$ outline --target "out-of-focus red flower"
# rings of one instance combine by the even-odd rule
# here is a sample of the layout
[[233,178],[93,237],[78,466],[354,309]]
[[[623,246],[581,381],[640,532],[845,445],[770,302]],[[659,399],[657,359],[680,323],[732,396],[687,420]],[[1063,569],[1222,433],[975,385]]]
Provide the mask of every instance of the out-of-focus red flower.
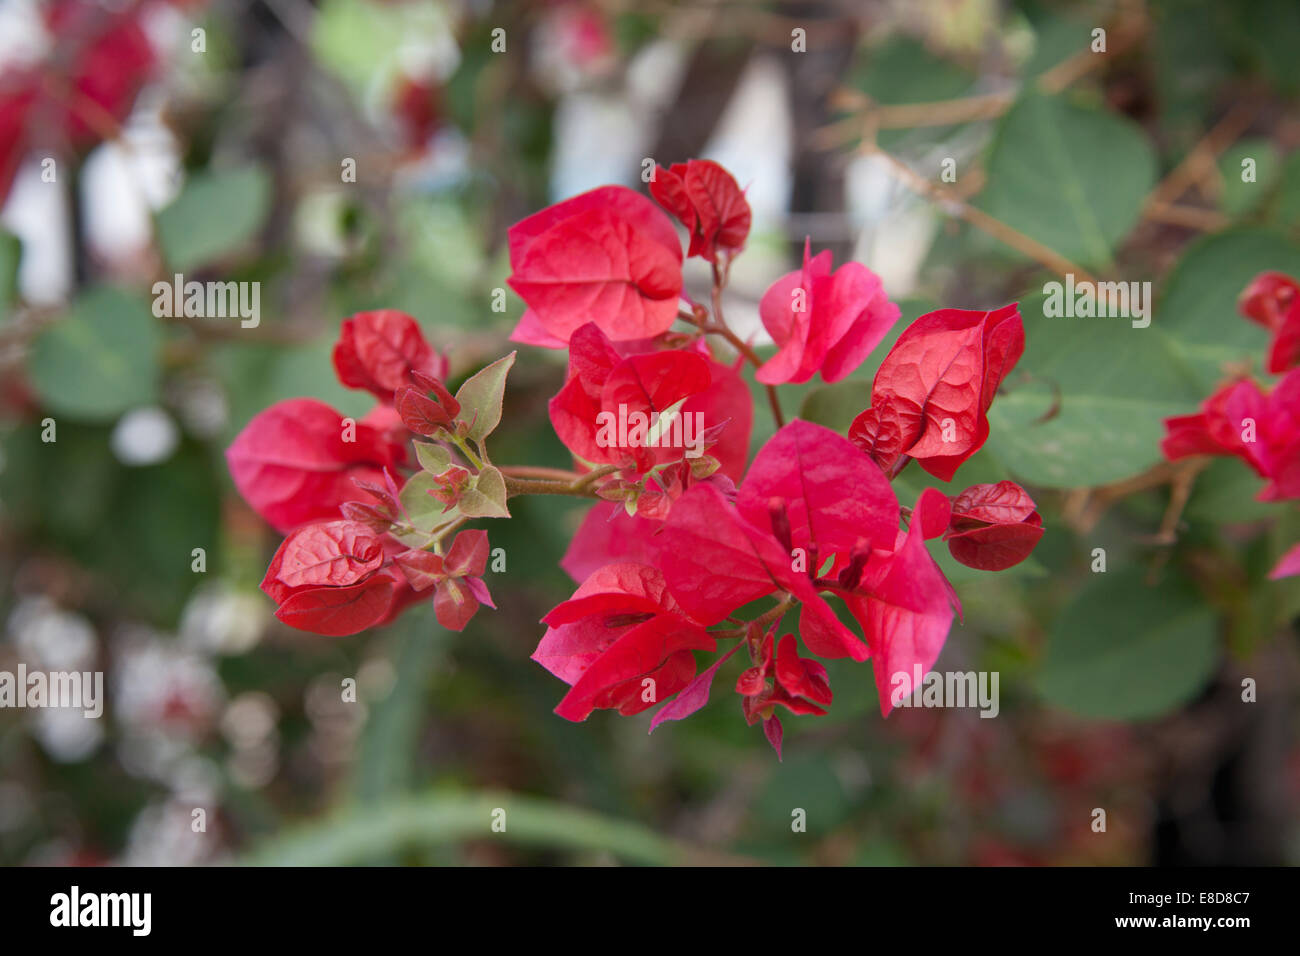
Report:
[[6,69],[0,76],[0,201],[7,195],[17,169],[25,155],[33,149],[67,145],[79,151],[105,138],[128,115],[136,96],[154,69],[155,55],[140,22],[145,4],[132,4],[118,11],[88,0],[62,0],[44,5],[43,18],[55,44],[52,53],[41,63]]
[[691,160],[685,163],[673,164],[668,170],[657,166],[649,187],[653,197],[685,226],[690,237],[688,255],[701,257],[715,263],[719,251],[732,255],[742,250],[751,226],[751,211],[743,192],[729,172],[717,163],[709,160]]
[[990,430],[986,414],[1002,381],[1019,359],[1024,349],[1023,325],[1015,303],[993,311],[945,309],[922,316],[902,334],[878,370],[873,383],[871,406],[854,420],[848,436],[888,473],[896,473],[908,457],[917,459],[926,471],[944,481],[950,480],[960,465],[983,446]]
[[1267,394],[1252,380],[1242,380],[1226,385],[1206,400],[1200,413],[1165,419],[1167,435],[1160,446],[1167,459],[1174,460],[1194,454],[1236,455],[1269,482],[1256,496],[1263,502],[1300,498],[1300,369],[1293,369]]
[[1300,543],[1286,553],[1269,575],[1270,579],[1276,580],[1286,577],[1300,574]]
[[301,398],[279,402],[254,416],[226,451],[226,459],[236,487],[254,511],[284,534],[305,523],[338,517],[340,505],[349,501],[368,501],[368,494],[354,483],[354,478],[378,486],[385,484],[384,469],[394,469],[406,459],[405,447],[388,439],[383,431],[365,421],[351,422],[331,407],[315,399]]
[[425,339],[416,320],[409,315],[397,310],[389,309],[358,313],[343,321],[333,353],[333,361],[339,381],[347,387],[368,390],[381,401],[392,403],[395,390],[411,384],[411,371],[420,372],[433,379],[445,380],[448,370],[446,359],[435,351]]
[[680,243],[669,219],[652,201],[625,187],[607,185],[549,207],[513,225],[508,234],[512,274],[507,281],[529,307],[511,339],[551,347],[568,342],[574,331],[592,321],[612,340],[649,338],[667,330],[676,318],[682,283]]
[[779,349],[755,374],[758,381],[771,385],[806,382],[819,371],[826,382],[837,382],[853,372],[883,338],[901,314],[898,306],[888,300],[879,277],[860,263],[849,262],[832,271],[832,256],[828,249],[809,259],[811,246],[806,241],[802,268],[782,276],[766,291],[760,302],[760,317]]
[[441,123],[441,92],[437,84],[430,78],[417,78],[403,73],[398,80],[391,99],[391,111],[396,120],[402,142],[406,149],[417,152],[424,149]]
[[1033,501],[1023,488],[1011,481],[1002,481],[995,484],[980,484],[969,487],[953,498],[950,522],[944,538],[954,558],[965,565],[982,570],[999,571],[1014,566],[1027,558],[1043,534],[1042,520]]
[[577,589],[571,599],[557,606],[543,620],[549,627],[532,658],[572,687],[555,711],[559,715],[573,721],[585,720],[594,709],[617,709],[624,714],[635,714],[677,693],[690,682],[697,668],[692,650],[714,651],[717,641],[682,610],[665,586],[662,573],[650,566],[623,563],[599,569]]
[[1243,291],[1239,299],[1239,308],[1242,314],[1267,328],[1273,336],[1266,367],[1270,373],[1281,374],[1300,360],[1300,286],[1295,279],[1278,272],[1264,272],[1257,276]]

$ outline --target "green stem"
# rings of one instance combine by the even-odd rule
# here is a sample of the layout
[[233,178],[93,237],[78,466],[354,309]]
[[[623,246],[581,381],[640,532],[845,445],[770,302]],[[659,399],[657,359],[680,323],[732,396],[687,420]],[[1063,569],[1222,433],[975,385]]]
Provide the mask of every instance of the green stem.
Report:
[[479,457],[469,446],[465,439],[450,432],[451,439],[476,470],[483,470],[484,463]]

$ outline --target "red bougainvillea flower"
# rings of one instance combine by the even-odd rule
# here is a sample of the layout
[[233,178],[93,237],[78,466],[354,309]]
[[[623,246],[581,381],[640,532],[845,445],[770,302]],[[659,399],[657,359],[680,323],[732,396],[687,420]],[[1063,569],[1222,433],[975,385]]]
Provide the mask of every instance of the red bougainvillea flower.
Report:
[[598,188],[542,210],[510,227],[508,236],[512,273],[508,281],[529,307],[511,339],[550,347],[567,342],[574,331],[592,321],[612,340],[648,338],[667,330],[676,318],[682,283],[680,244],[670,220],[651,200],[625,187],[610,186]]
[[1300,369],[1293,369],[1268,393],[1263,393],[1254,381],[1244,380],[1226,385],[1206,400],[1199,414],[1173,417],[1165,420],[1167,435],[1160,446],[1167,459],[1174,460],[1194,454],[1233,455],[1238,456],[1269,482],[1257,496],[1262,502],[1300,498]]
[[[117,11],[87,0],[62,0],[43,6],[44,25],[55,40],[53,53],[42,63],[9,68],[0,73],[0,201],[7,195],[19,164],[30,150],[68,144],[79,150],[108,137],[113,127],[125,118],[154,67],[155,57],[140,20],[145,4],[136,4]],[[56,143],[42,140],[48,134],[62,139]]]
[[424,150],[433,134],[439,127],[442,119],[441,92],[436,82],[430,77],[417,77],[403,72],[396,81],[390,100],[390,111],[396,123],[403,146],[409,151],[418,152]]
[[1021,562],[1030,554],[1043,534],[1042,521],[1033,501],[1023,488],[1011,481],[1002,481],[995,484],[980,484],[969,487],[953,498],[950,522],[944,538],[954,558],[967,566],[990,571],[1004,570]]
[[340,505],[348,501],[367,501],[369,496],[353,482],[353,478],[378,486],[384,485],[384,469],[393,469],[406,460],[405,445],[391,441],[382,427],[371,423],[371,415],[355,423],[316,399],[300,398],[277,403],[253,417],[226,451],[227,463],[237,489],[253,509],[280,532],[287,532],[305,523],[338,517]]
[[[623,358],[597,326],[591,323],[577,330],[571,339],[569,379],[548,406],[552,424],[558,437],[577,458],[589,464],[626,464],[641,473],[658,464],[682,458],[688,449],[679,444],[661,444],[661,437],[671,439],[671,432],[661,435],[652,429],[658,417],[688,397],[705,392],[713,384],[709,361],[694,351],[678,349],[643,353]],[[688,424],[693,431],[698,419],[681,417],[683,444]]]
[[889,474],[896,474],[910,457],[917,459],[925,470],[941,480],[951,480],[959,466],[983,445],[990,431],[986,414],[1001,383],[1023,354],[1025,332],[1015,303],[993,311],[943,309],[921,317],[904,331],[879,368],[873,382],[871,406],[853,421],[848,436]]
[[652,537],[662,528],[662,521],[649,518],[641,513],[629,515],[621,503],[601,501],[591,507],[571,540],[560,565],[576,582],[581,582],[604,565],[620,563],[655,564],[659,548]]
[[433,379],[445,380],[448,370],[446,359],[437,353],[426,341],[416,320],[406,313],[391,309],[358,313],[343,321],[339,339],[333,351],[333,361],[339,381],[347,387],[368,390],[383,402],[393,402],[395,390],[410,385],[412,371],[420,372]]
[[668,170],[657,166],[649,187],[652,196],[685,226],[690,237],[688,256],[698,256],[715,263],[719,250],[730,255],[742,251],[751,226],[751,211],[742,191],[730,173],[717,163],[709,160],[691,160],[685,163],[673,164]]
[[706,484],[693,488],[674,504],[658,540],[660,565],[673,595],[691,616],[706,624],[715,624],[743,605],[782,589],[801,601],[801,636],[808,649],[820,657],[866,659],[869,649],[841,622],[819,592],[824,585],[816,572],[833,556],[846,567],[859,557],[858,569],[873,548],[892,549],[898,532],[899,512],[897,501],[884,477],[841,436],[820,426],[798,420],[783,427],[760,451],[737,492],[734,508],[716,488]]
[[779,351],[756,372],[757,381],[771,385],[806,382],[819,371],[826,382],[839,381],[856,369],[882,339],[900,315],[899,307],[888,300],[879,277],[860,263],[849,261],[833,272],[829,249],[810,259],[810,243],[805,244],[803,268],[781,277],[765,292],[760,303],[760,316]]
[[689,683],[697,670],[692,650],[715,651],[716,641],[703,627],[683,612],[665,586],[663,575],[651,566],[619,563],[598,570],[577,589],[571,599],[557,606],[542,620],[549,626],[532,658],[571,687],[555,712],[570,721],[584,721],[594,709],[617,709],[624,714],[635,714],[673,695]]
[[483,580],[489,554],[488,536],[485,531],[476,529],[460,532],[445,556],[422,550],[408,550],[396,555],[394,561],[417,593],[434,586],[434,610],[439,623],[450,630],[461,632],[482,604],[495,609],[495,605]]
[[775,623],[764,635],[750,624],[747,638],[718,659],[655,713],[650,724],[649,733],[664,721],[685,719],[708,703],[713,678],[720,667],[743,646],[749,650],[753,664],[738,677],[735,691],[742,696],[742,709],[748,725],[763,720],[765,735],[780,757],[783,729],[775,710],[778,705],[797,715],[824,715],[832,700],[826,669],[819,661],[799,657],[795,636],[788,634],[781,639],[774,656]]
[[276,616],[291,627],[326,636],[345,636],[389,621],[415,597],[403,577],[394,570],[385,551],[397,543],[358,522],[335,520],[306,525],[289,534],[274,555],[260,588],[279,604]]
[[[897,702],[911,695],[916,685],[916,675],[928,672],[937,660],[951,626],[954,610],[961,606],[949,582],[927,550],[924,540],[939,536],[949,524],[950,503],[942,493],[933,488],[924,490],[914,507],[908,532],[899,532],[895,547],[885,553],[874,551],[865,562],[854,562],[841,573],[839,581],[845,588],[841,593],[865,634],[870,648],[882,715],[887,716]],[[855,568],[861,566],[861,576],[855,581]]]
[[737,681],[736,690],[743,698],[743,707],[747,722],[752,726],[757,720],[770,718],[776,706],[781,705],[795,715],[824,715],[833,698],[825,667],[815,660],[802,658],[798,654],[796,638],[791,634],[783,635],[773,655],[775,627],[763,637],[753,666],[741,673]]
[[1295,279],[1278,272],[1265,272],[1257,276],[1243,291],[1239,299],[1239,307],[1242,314],[1267,328],[1274,335],[1267,362],[1267,370],[1274,374],[1281,374],[1300,360],[1300,286]]

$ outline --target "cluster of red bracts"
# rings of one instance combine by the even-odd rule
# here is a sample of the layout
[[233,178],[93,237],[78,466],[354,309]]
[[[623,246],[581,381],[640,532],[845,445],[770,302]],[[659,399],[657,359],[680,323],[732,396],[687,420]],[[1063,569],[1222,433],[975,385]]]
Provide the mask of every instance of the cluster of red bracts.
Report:
[[[1300,293],[1300,282],[1278,272],[1265,272],[1256,277],[1243,291],[1238,301],[1241,314],[1267,328],[1273,335],[1266,363],[1266,371],[1283,377],[1267,392],[1251,377],[1230,381],[1203,402],[1201,413],[1165,419],[1167,435],[1161,446],[1166,457],[1172,461],[1192,455],[1237,456],[1267,482],[1257,496],[1260,501],[1300,500],[1300,366]],[[1275,579],[1300,573],[1300,544],[1287,553],[1269,575]]]
[[[511,229],[512,286],[529,306],[514,339],[569,350],[569,377],[550,407],[552,423],[580,466],[618,462],[624,475],[603,488],[611,502],[591,508],[562,564],[581,583],[575,595],[545,618],[548,629],[533,658],[572,686],[556,713],[576,721],[603,707],[633,714],[665,701],[650,725],[687,716],[706,702],[713,676],[724,661],[744,646],[753,663],[736,686],[749,722],[760,720],[778,750],[782,729],[775,710],[819,714],[832,700],[824,666],[798,653],[800,643],[818,658],[873,659],[883,712],[889,713],[891,676],[933,666],[950,627],[958,599],[924,543],[942,535],[957,561],[996,571],[1023,561],[1042,535],[1042,522],[1029,495],[1012,482],[973,486],[950,499],[937,491],[925,491],[901,530],[902,511],[888,481],[913,458],[945,481],[982,446],[989,432],[986,412],[1002,381],[1024,350],[1023,328],[1015,305],[987,313],[944,310],[923,317],[902,335],[875,378],[871,406],[855,421],[849,439],[801,420],[783,427],[745,468],[752,410],[737,369],[713,363],[703,336],[673,342],[682,286],[682,251],[664,215],[631,190],[608,187],[556,204]],[[760,314],[778,349],[755,374],[766,385],[842,379],[856,369],[900,316],[877,277],[858,262],[833,269],[829,254],[806,250],[802,267],[777,280],[762,298]],[[657,171],[649,192],[686,227],[689,255],[704,258],[722,275],[747,238],[750,216],[742,191],[718,165],[693,161]],[[710,449],[719,469],[692,469],[668,448],[625,448],[597,441],[595,421],[618,405],[644,411],[701,410],[709,427],[726,424]],[[777,598],[776,619],[765,633],[742,627],[745,637],[696,677],[695,651],[712,652],[734,613],[762,598]],[[774,639],[780,615],[798,604],[800,632]],[[861,627],[861,637],[841,622],[829,601],[842,601]]]
[[[427,344],[414,318],[393,309],[359,314],[344,321],[333,357],[337,377],[345,385],[371,392],[380,401],[368,415],[353,424],[324,403],[306,398],[281,402],[254,417],[226,452],[231,474],[240,493],[263,518],[287,535],[272,560],[261,588],[278,603],[277,617],[294,628],[334,637],[385,624],[431,589],[437,619],[447,628],[461,631],[482,603],[494,607],[483,580],[488,554],[487,533],[481,530],[460,531],[445,553],[413,546],[401,497],[400,470],[411,462],[406,443],[411,432],[423,436],[455,433],[462,407],[445,387],[446,361]],[[450,510],[469,486],[470,472],[449,461],[431,493]]]
[[[779,753],[783,730],[776,712],[823,715],[833,698],[822,659],[872,660],[883,714],[899,678],[932,668],[961,606],[925,542],[942,537],[958,562],[997,571],[1026,559],[1044,530],[1032,499],[1012,481],[975,485],[951,497],[927,488],[910,509],[902,508],[889,482],[913,459],[945,482],[985,443],[988,405],[1025,346],[1016,306],[986,312],[943,310],[922,317],[902,334],[875,376],[870,402],[846,436],[797,419],[778,430],[747,465],[754,402],[739,366],[717,360],[708,341],[722,319],[683,297],[683,249],[672,221],[653,201],[623,187],[604,187],[553,205],[510,229],[511,285],[528,306],[512,338],[569,351],[566,383],[548,405],[552,425],[597,497],[561,564],[580,583],[572,597],[551,611],[533,659],[571,686],[555,712],[576,722],[599,708],[633,714],[661,704],[650,726],[687,716],[706,703],[714,674],[742,647],[751,661],[735,684],[747,722],[759,723]],[[457,463],[453,447],[472,432],[475,411],[444,387],[445,366],[402,313],[366,313],[346,322],[334,360],[340,379],[381,399],[345,448],[337,439],[338,414],[310,402],[258,415],[230,449],[231,470],[246,499],[288,536],[263,586],[280,604],[281,619],[321,633],[346,633],[387,620],[418,593],[433,587],[440,621],[460,627],[488,596],[481,580],[488,551],[484,532],[462,531],[446,553],[412,546],[403,513],[401,429],[442,442],[437,456],[418,443],[424,492],[461,514],[484,480],[474,456]],[[900,314],[873,272],[852,261],[833,270],[829,253],[806,250],[802,267],[777,280],[763,297],[759,313],[778,350],[755,374],[767,386],[844,378],[880,343]],[[750,212],[742,190],[717,163],[694,161],[658,170],[649,192],[686,228],[689,255],[707,260],[719,287],[749,234]],[[736,643],[697,676],[697,652],[715,653],[722,639]],[[783,616],[798,607],[798,632],[778,635]],[[831,602],[841,602],[858,629],[845,625]],[[655,422],[648,432],[624,429],[629,421]]]

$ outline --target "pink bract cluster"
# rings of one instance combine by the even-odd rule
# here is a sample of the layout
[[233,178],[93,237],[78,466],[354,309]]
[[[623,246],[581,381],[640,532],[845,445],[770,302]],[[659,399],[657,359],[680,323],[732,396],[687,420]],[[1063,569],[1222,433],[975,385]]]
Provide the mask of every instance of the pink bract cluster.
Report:
[[[941,536],[958,562],[998,571],[1024,560],[1043,534],[1042,522],[1029,495],[1012,481],[974,485],[951,497],[930,488],[904,508],[889,483],[911,460],[946,481],[988,438],[987,409],[1024,347],[1023,326],[1014,304],[988,312],[945,309],[923,316],[904,331],[875,374],[869,403],[845,435],[805,420],[786,423],[749,459],[754,403],[741,369],[747,360],[780,416],[776,387],[821,376],[831,383],[854,373],[900,317],[877,276],[858,262],[833,268],[829,253],[805,249],[801,268],[775,280],[759,309],[777,350],[765,361],[729,330],[718,308],[732,258],[746,245],[750,208],[733,176],[714,162],[692,161],[656,170],[650,199],[623,187],[603,187],[549,207],[509,229],[510,284],[528,306],[512,338],[568,352],[568,376],[548,408],[555,433],[574,456],[573,480],[545,479],[546,469],[492,465],[484,440],[500,418],[500,390],[513,355],[484,369],[451,395],[444,363],[409,316],[393,311],[363,313],[345,321],[334,359],[342,383],[374,393],[379,404],[344,437],[348,421],[320,402],[302,399],[273,406],[252,420],[227,453],[236,485],[252,506],[286,536],[262,584],[287,624],[320,634],[343,634],[384,623],[431,588],[439,621],[458,630],[489,597],[483,578],[489,554],[486,532],[459,529],[467,519],[507,516],[507,499],[518,494],[581,494],[596,499],[561,563],[579,584],[572,597],[549,612],[534,659],[571,687],[555,711],[576,722],[603,708],[630,715],[661,704],[650,728],[703,707],[721,664],[743,649],[750,664],[735,682],[744,715],[780,750],[782,727],[778,712],[824,715],[833,698],[822,659],[872,660],[883,714],[938,657],[960,602],[925,543]],[[705,259],[714,276],[713,310],[683,295],[683,259]],[[720,655],[697,675],[698,653]]]

